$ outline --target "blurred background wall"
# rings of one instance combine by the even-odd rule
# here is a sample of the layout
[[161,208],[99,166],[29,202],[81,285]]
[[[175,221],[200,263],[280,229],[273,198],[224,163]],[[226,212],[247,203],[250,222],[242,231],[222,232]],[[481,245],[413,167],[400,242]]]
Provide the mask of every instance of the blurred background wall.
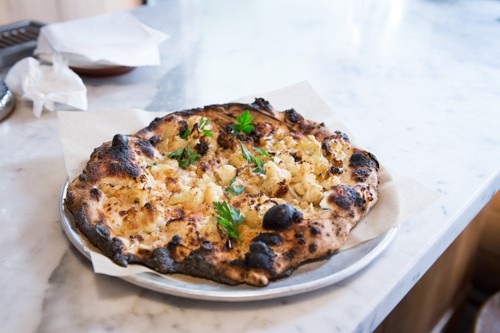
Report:
[[51,23],[106,13],[124,9],[127,9],[151,2],[152,1],[134,0],[0,0],[0,25],[6,24],[23,20],[34,20],[46,23]]

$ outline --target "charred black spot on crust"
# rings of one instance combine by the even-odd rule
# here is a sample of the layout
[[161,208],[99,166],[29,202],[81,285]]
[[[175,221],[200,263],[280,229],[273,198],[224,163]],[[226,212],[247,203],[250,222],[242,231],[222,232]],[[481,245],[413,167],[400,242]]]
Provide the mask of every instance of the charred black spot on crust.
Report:
[[340,138],[345,142],[350,142],[350,140],[347,134],[340,131],[336,131],[334,132],[336,136]]
[[[141,174],[140,168],[134,164],[133,153],[129,144],[127,136],[121,135],[115,135],[111,146],[103,146],[99,152],[104,157],[109,155],[109,161],[107,170],[107,174],[115,176],[120,176],[129,177],[134,179]],[[93,173],[100,172],[98,165],[88,166],[89,171],[91,174],[89,178],[93,178]]]
[[159,140],[160,140],[158,136],[155,135],[153,136],[149,139],[149,143],[150,142],[152,146],[156,146],[158,144]]
[[188,130],[188,122],[186,120],[181,119],[178,123],[179,123],[179,136],[183,137],[184,133]]
[[324,138],[324,140],[338,140],[343,141],[347,143],[350,142],[348,135],[342,132],[337,130],[338,131],[335,131],[333,135],[330,135]]
[[[201,108],[196,108],[192,109],[184,110],[173,113],[172,112],[172,116],[174,116],[189,117],[193,115],[195,115],[203,111],[205,109]],[[209,107],[204,107],[207,108]]]
[[293,108],[285,111],[285,119],[289,120],[291,123],[296,124],[296,123],[304,121],[304,119],[302,115],[301,115],[296,111]]
[[98,201],[100,200],[102,193],[98,188],[92,188],[90,191],[90,196],[93,200]]
[[179,208],[174,210],[172,215],[168,221],[166,223],[174,221],[181,220],[185,217],[185,214],[183,210]]
[[182,243],[182,239],[179,235],[175,234],[177,235],[172,236],[171,240],[167,243],[167,247],[170,253],[174,252],[177,246],[181,244]]
[[268,245],[274,246],[279,245],[281,244],[282,240],[281,236],[279,234],[273,233],[262,233],[254,238],[252,242],[262,242]]
[[264,196],[264,193],[260,192],[256,193],[247,193],[246,192],[245,197],[250,198],[258,198]]
[[125,159],[125,160],[122,164],[121,161],[113,161],[109,163],[109,166],[108,170],[110,175],[117,176],[129,176],[129,177],[134,179],[140,175],[140,171],[129,161]]
[[105,238],[110,236],[110,232],[108,228],[105,226],[98,224],[97,226],[96,224],[95,230],[96,234],[101,237]]
[[255,129],[254,128],[248,135],[252,140],[252,142],[259,143],[261,138],[263,137],[263,134],[259,132]]
[[378,160],[375,155],[369,152],[367,152],[367,153],[371,159],[375,162],[376,166],[377,171],[380,167],[380,165],[378,161]]
[[349,161],[349,166],[354,167],[372,167],[378,169],[378,163],[376,163],[367,153],[365,156],[365,152],[357,151],[352,154],[352,155]]
[[309,245],[308,249],[310,253],[312,253],[316,252],[318,248],[318,244],[314,243],[313,243]]
[[255,98],[255,101],[249,105],[253,107],[253,108],[260,109],[270,112],[272,111],[272,107],[270,103],[266,100],[263,98]]
[[298,244],[302,245],[306,244],[307,240],[303,237],[299,237],[301,238],[298,238]]
[[283,230],[289,227],[294,223],[302,221],[303,217],[302,213],[289,204],[281,204],[271,207],[265,214],[263,220],[263,225],[262,225],[264,229]]
[[362,182],[366,180],[367,179],[371,172],[371,170],[366,168],[358,168],[356,169],[355,169],[352,175],[352,176],[355,181]]
[[253,124],[254,128],[248,135],[252,138],[254,143],[258,144],[259,143],[261,138],[269,136],[273,134],[275,130],[274,126],[271,124],[267,122],[258,122]]
[[123,244],[118,238],[110,238],[110,232],[108,228],[101,224],[91,225],[86,214],[84,205],[83,205],[75,215],[75,220],[78,228],[89,240],[93,245],[100,249],[103,254],[111,259],[120,266],[127,266],[128,261],[128,257],[122,253],[123,249]]
[[232,128],[231,124],[229,124],[223,127],[222,127],[217,138],[217,142],[220,147],[224,149],[228,149],[233,148],[235,144],[233,132],[233,128]]
[[111,241],[111,247],[113,255],[112,256],[112,260],[119,265],[125,267],[128,265],[128,257],[123,255],[122,252],[124,247],[122,241],[117,238],[112,238]]
[[285,195],[288,192],[289,188],[286,184],[280,184],[278,189],[274,195],[276,197],[281,197]]
[[142,236],[138,234],[136,235],[130,235],[129,237],[131,241],[137,240],[138,241],[142,241],[144,240],[143,236]]
[[310,231],[311,235],[315,236],[321,234],[321,228],[320,228],[316,226],[311,225],[310,227]]
[[193,251],[186,257],[184,261],[177,263],[174,269],[175,272],[191,275],[193,276],[205,278],[232,285],[238,283],[226,277],[222,271],[216,267],[212,260],[212,256],[213,248],[209,246],[203,246]]
[[146,202],[144,206],[144,208],[150,212],[153,212],[154,211],[154,207],[150,202]]
[[298,231],[300,232],[296,232],[294,236],[297,238],[303,237],[304,236],[304,232],[302,231]]
[[154,156],[154,152],[152,144],[149,141],[138,139],[136,143],[136,144],[144,155],[150,158],[153,158]]
[[332,174],[342,174],[343,172],[343,168],[341,167],[331,166],[329,170]]
[[116,134],[113,138],[112,142],[112,146],[117,147],[124,146],[128,146],[128,138],[126,135],[120,134]]
[[298,153],[300,152],[297,152],[289,154],[293,157],[295,163],[296,162],[301,162],[302,160],[302,156]]
[[322,142],[322,148],[325,152],[325,156],[331,156],[333,154],[333,150],[332,149],[329,141],[326,140]]
[[273,259],[275,255],[273,250],[269,246],[263,242],[257,241],[258,242],[253,242],[250,246],[249,252],[246,253],[245,258],[245,263],[248,268],[263,269],[269,272],[273,272]]
[[80,181],[84,182],[88,179],[87,178],[84,174],[80,174],[78,178],[79,178]]
[[179,235],[175,234],[177,235],[172,236],[171,243],[177,245],[181,243],[182,239]]
[[176,271],[175,266],[175,260],[171,257],[170,252],[168,248],[160,247],[162,248],[156,248],[152,253],[151,257],[146,258],[142,261],[145,265],[161,273],[173,273]]
[[296,254],[295,250],[292,249],[284,253],[283,254],[283,258],[287,260],[292,260],[294,259]]
[[313,125],[311,125],[305,122],[299,122],[298,125],[298,127],[301,133],[306,134],[310,134],[315,128],[315,126]]
[[197,143],[195,147],[196,151],[202,156],[206,155],[209,149],[209,145],[205,142],[203,141],[201,141]]
[[349,209],[353,205],[359,207],[363,206],[365,203],[365,201],[357,191],[351,187],[346,185],[337,185],[332,187],[333,193],[331,193],[327,199],[329,203],[333,203],[341,208],[345,209]]
[[156,118],[152,120],[150,124],[144,129],[148,130],[152,130],[156,129],[157,126],[162,122],[162,118],[156,117]]
[[236,137],[239,141],[247,143],[251,145],[254,145],[254,138],[250,135],[252,134],[239,133],[241,134],[236,135]]
[[88,182],[92,183],[104,176],[113,176],[136,179],[140,175],[142,171],[137,164],[135,158],[136,153],[129,144],[129,138],[125,135],[118,134],[113,137],[113,142],[104,144],[94,150],[91,156],[91,160],[83,172],[86,177]]

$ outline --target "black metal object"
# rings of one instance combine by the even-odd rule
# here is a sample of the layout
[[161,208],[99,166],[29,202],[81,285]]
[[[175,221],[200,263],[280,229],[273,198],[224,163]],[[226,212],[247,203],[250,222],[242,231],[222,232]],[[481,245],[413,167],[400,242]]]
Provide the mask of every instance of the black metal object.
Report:
[[13,111],[15,103],[13,95],[8,89],[3,80],[0,79],[0,122],[9,116],[12,111]]
[[13,64],[24,57],[31,56],[37,44],[37,41],[40,29],[44,24],[36,21],[22,21],[0,26],[0,68],[9,66]]

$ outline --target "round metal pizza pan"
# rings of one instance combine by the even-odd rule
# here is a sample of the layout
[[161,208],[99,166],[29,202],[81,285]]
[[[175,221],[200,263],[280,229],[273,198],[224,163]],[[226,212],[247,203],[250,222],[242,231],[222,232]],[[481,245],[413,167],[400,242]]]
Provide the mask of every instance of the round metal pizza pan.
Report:
[[[295,295],[311,291],[334,284],[358,272],[376,259],[391,242],[397,233],[398,228],[392,228],[383,234],[348,250],[341,251],[326,259],[305,264],[298,268],[291,276],[272,282],[267,287],[254,287],[246,285],[230,286],[213,282],[208,280],[195,278],[178,274],[162,275],[152,272],[148,272],[125,276],[119,276],[119,278],[136,285],[158,292],[192,299],[216,301],[237,302],[271,299]],[[67,180],[62,189],[60,199],[60,207],[61,223],[65,233],[73,245],[86,257],[90,260],[90,251],[84,238],[76,228],[71,213],[65,209],[64,204],[68,184]]]

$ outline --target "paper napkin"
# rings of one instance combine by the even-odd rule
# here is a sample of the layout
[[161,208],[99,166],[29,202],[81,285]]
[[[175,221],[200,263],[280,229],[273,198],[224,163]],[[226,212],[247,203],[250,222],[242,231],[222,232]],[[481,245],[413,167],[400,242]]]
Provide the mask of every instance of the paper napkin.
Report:
[[119,12],[47,25],[42,28],[39,35],[37,47],[33,53],[43,59],[50,59],[53,54],[59,54],[68,62],[71,67],[127,66],[132,67],[141,66],[160,65],[159,45],[170,36],[145,25],[128,11]]
[[51,65],[43,65],[36,59],[29,57],[19,61],[8,71],[5,81],[10,90],[17,96],[23,99],[33,101],[33,112],[36,117],[40,117],[43,110],[55,111],[57,104],[65,105],[65,109],[72,108],[83,110],[87,110],[87,90],[80,77],[73,72],[61,58],[54,56]]

